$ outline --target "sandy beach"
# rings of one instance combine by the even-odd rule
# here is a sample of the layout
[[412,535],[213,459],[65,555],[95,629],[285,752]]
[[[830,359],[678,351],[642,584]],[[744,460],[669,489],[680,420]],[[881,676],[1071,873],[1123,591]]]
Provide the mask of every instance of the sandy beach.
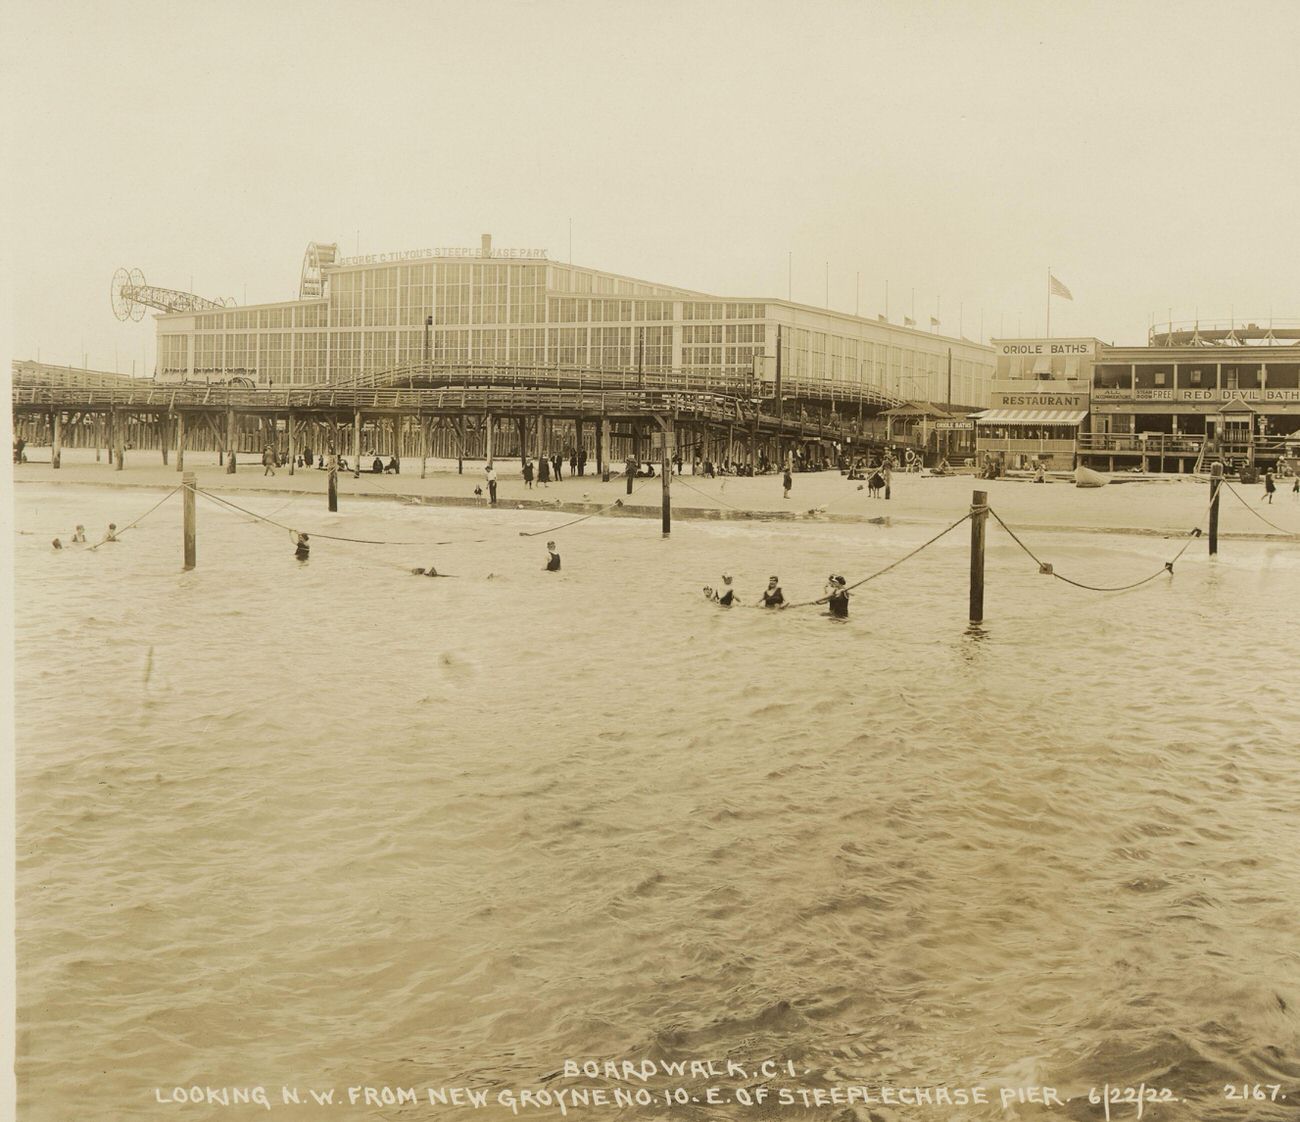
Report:
[[[1150,476],[1084,490],[1059,477],[1039,486],[1026,479],[979,480],[967,475],[941,478],[897,472],[893,477],[890,500],[870,498],[864,486],[830,471],[796,474],[790,499],[782,498],[781,476],[703,478],[688,474],[672,479],[672,506],[675,517],[782,518],[832,522],[883,519],[901,523],[947,523],[967,512],[973,489],[986,490],[991,507],[1009,524],[1038,530],[1090,530],[1123,533],[1182,534],[1207,524],[1209,484],[1180,476]],[[614,475],[604,484],[596,474],[527,489],[515,460],[497,460],[498,507],[586,513],[623,501],[610,513],[659,518],[661,487],[659,479],[636,480],[634,496],[627,498],[625,479]],[[427,478],[420,478],[420,461],[407,459],[401,475],[339,474],[340,507],[351,500],[420,501],[431,505],[486,506],[486,499],[473,493],[483,479],[483,461],[465,461],[464,474],[457,474],[455,461],[429,460]],[[177,486],[181,480],[174,461],[164,467],[156,450],[128,451],[124,470],[116,472],[106,459],[96,463],[92,449],[65,450],[59,471],[48,463],[48,449],[34,448],[29,462],[13,468],[15,483],[33,482],[152,488]],[[1300,541],[1300,497],[1283,481],[1272,505],[1261,502],[1262,487],[1229,481],[1232,491],[1224,491],[1220,516],[1220,536]],[[234,475],[227,474],[214,453],[186,453],[186,469],[195,472],[200,488],[228,493],[317,494],[324,512],[327,473],[318,469],[281,470],[269,477],[254,456],[241,459]]]

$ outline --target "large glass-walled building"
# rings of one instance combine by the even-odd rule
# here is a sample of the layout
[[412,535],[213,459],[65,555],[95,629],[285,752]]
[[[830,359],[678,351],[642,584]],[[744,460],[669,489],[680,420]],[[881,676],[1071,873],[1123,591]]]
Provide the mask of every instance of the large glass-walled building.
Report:
[[728,299],[547,260],[540,250],[493,250],[487,236],[479,250],[437,250],[344,259],[323,268],[323,296],[275,304],[158,316],[158,377],[167,380],[225,380],[240,376],[265,385],[326,383],[422,363],[531,367],[568,367],[624,370],[748,373],[756,355],[776,356],[779,327],[784,378],[869,384],[902,399],[986,405],[995,360],[989,347],[889,323],[771,299]]

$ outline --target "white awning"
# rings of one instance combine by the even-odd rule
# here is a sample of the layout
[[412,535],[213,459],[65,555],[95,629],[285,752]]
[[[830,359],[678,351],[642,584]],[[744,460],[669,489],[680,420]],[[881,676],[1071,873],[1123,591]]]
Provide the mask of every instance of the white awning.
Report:
[[1078,426],[1087,415],[1087,411],[1028,409],[991,409],[976,415],[975,419],[978,424],[1006,426],[1015,425],[1061,425]]

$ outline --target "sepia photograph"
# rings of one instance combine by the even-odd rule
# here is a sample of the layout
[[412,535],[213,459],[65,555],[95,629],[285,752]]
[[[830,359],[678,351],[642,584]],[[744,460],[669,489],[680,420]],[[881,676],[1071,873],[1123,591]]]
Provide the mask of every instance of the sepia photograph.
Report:
[[1300,13],[1292,2],[970,0],[230,0],[204,5],[7,0],[0,7],[6,137],[0,320],[12,468],[0,488],[4,561],[4,1035],[0,1119],[54,1122],[1289,1122],[1300,1117]]

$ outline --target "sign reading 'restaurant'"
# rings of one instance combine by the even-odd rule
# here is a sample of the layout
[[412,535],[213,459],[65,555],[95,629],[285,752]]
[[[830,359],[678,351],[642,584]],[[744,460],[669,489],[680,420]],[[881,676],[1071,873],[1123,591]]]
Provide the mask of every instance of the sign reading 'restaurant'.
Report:
[[1051,357],[1056,356],[1095,356],[1097,339],[1022,339],[1020,340],[994,340],[998,355],[1013,356]]

